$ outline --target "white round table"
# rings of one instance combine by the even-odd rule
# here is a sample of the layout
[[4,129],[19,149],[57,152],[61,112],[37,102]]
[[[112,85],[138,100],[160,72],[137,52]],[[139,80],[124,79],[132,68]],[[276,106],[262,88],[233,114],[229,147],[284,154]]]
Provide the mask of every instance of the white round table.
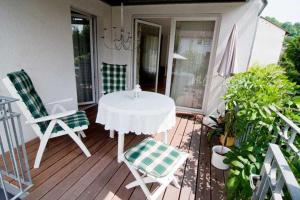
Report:
[[99,100],[96,123],[104,124],[105,130],[116,131],[118,132],[118,162],[121,162],[123,158],[124,144],[124,136],[126,133],[133,132],[138,135],[141,134],[150,134],[161,133],[164,135],[163,139],[167,144],[167,131],[171,129],[176,123],[176,109],[174,101],[170,97],[152,92],[141,92],[139,98],[134,98],[133,91],[119,91],[121,92],[116,92],[105,95]]

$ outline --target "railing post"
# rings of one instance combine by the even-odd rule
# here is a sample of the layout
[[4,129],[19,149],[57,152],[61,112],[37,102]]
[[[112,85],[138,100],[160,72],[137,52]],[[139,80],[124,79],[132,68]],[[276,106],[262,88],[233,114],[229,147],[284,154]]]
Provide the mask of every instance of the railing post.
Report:
[[280,149],[278,145],[270,143],[260,174],[261,175],[261,179],[258,183],[256,188],[253,193],[252,200],[264,200],[269,190],[272,195],[270,198],[276,200],[282,199],[283,191],[283,187],[286,186],[288,192],[293,200],[299,199],[300,195],[300,187],[286,160]]
[[[0,164],[0,185],[4,192],[5,198],[8,200],[9,196],[13,196],[12,199],[15,199],[23,197],[27,191],[32,185],[32,180],[31,178],[26,149],[24,141],[22,129],[20,121],[20,114],[13,112],[10,104],[18,100],[16,99],[5,97],[0,96],[0,122],[2,122],[4,131],[0,135],[0,147],[2,162],[2,167]],[[17,182],[13,185],[6,181],[8,177],[12,179]],[[8,195],[9,192],[12,195]]]

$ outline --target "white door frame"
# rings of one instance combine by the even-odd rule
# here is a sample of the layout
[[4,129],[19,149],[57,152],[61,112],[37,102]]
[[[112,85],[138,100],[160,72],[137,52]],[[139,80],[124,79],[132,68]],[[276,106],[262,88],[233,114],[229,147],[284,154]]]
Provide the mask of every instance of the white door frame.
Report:
[[134,21],[134,52],[133,69],[133,82],[135,86],[137,82],[136,78],[137,56],[137,47],[138,41],[137,43],[138,27],[138,23],[143,24],[149,25],[151,26],[158,27],[159,29],[159,38],[158,53],[158,57],[156,63],[157,67],[156,72],[155,91],[156,92],[157,92],[158,82],[159,69],[160,61],[160,56],[161,42],[162,26],[158,24],[153,23],[139,19],[135,18]]
[[95,21],[95,17],[89,14],[74,8],[71,8],[71,10],[80,14],[71,14],[71,16],[77,16],[89,20],[90,32],[90,44],[91,60],[91,64],[92,82],[92,101],[90,101],[79,103],[78,101],[78,105],[83,105],[92,104],[96,102],[96,93],[95,74],[96,66],[97,60],[96,62],[97,55],[95,54],[97,46],[97,45],[95,42],[97,41],[94,28],[95,29],[97,29]]
[[219,32],[220,24],[220,17],[217,15],[210,15],[212,16],[194,17],[173,17],[171,23],[170,34],[169,51],[168,58],[167,77],[166,86],[166,90],[165,94],[170,97],[171,81],[172,75],[173,61],[174,45],[175,41],[176,23],[178,21],[213,21],[215,22],[212,46],[209,62],[209,64],[206,77],[207,77],[204,92],[203,102],[202,105],[202,109],[198,109],[176,106],[177,110],[181,112],[199,112],[206,113],[207,109],[208,97],[209,90],[210,88],[213,71],[213,66],[215,62],[215,58],[217,46],[217,40]]

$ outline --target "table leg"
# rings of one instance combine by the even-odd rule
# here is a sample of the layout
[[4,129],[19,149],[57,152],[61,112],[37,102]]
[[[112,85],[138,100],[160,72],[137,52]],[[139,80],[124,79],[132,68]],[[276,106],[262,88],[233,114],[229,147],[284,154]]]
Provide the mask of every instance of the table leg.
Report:
[[114,130],[113,130],[108,131],[110,132],[110,138],[114,138]]
[[168,132],[166,131],[164,132],[163,133],[163,142],[166,144],[168,144]]
[[122,133],[119,132],[118,135],[118,161],[120,164],[123,160],[124,146],[124,135],[126,134]]

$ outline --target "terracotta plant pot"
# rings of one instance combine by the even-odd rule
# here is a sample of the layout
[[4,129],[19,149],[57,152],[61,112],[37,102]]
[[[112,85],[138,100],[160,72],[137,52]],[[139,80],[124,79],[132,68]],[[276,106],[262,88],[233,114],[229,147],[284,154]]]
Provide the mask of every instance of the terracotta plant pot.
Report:
[[216,145],[218,146],[213,146],[212,151],[212,153],[211,164],[215,167],[222,170],[226,170],[230,167],[222,161],[226,158],[224,154],[231,150],[230,149],[224,146]]
[[222,134],[219,139],[221,144],[226,146],[229,147],[233,146],[235,143],[235,138],[233,137],[227,137],[226,145],[225,142],[225,135]]

